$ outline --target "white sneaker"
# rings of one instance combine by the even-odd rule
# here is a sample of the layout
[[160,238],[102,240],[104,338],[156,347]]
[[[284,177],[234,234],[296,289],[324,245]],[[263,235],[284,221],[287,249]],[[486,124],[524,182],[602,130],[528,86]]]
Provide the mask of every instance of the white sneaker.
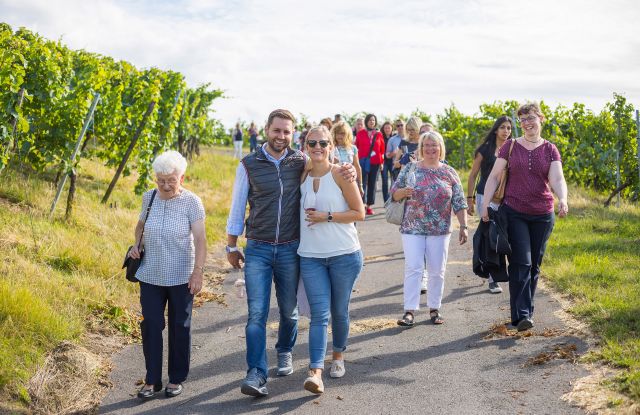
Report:
[[346,370],[344,364],[344,360],[333,360],[332,363],[330,371],[330,377],[333,378],[340,378],[344,376],[346,372]]
[[315,394],[322,394],[324,391],[324,387],[321,376],[316,376],[313,371],[309,370],[309,375],[306,379],[304,383],[304,389]]

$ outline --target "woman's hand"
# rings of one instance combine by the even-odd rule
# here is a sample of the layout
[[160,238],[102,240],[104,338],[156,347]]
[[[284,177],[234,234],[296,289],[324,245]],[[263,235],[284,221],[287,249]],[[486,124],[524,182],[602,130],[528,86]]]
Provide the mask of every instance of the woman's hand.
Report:
[[315,210],[307,209],[305,210],[306,216],[306,221],[309,222],[308,226],[312,226],[315,222],[316,223],[328,222],[328,212],[317,211]]
[[472,202],[468,204],[468,208],[467,211],[469,215],[473,216],[475,212],[475,209],[474,204],[472,199],[466,199]]
[[138,244],[134,244],[136,245],[133,245],[129,252],[128,256],[131,258],[135,259],[139,259],[140,257],[140,251],[138,248]]
[[195,267],[191,275],[188,283],[188,287],[192,295],[195,295],[201,291],[203,282],[203,272],[201,268]]
[[481,209],[480,215],[482,220],[482,221],[487,222],[489,221],[488,208],[488,207],[483,205]]
[[400,199],[406,198],[410,198],[412,197],[414,192],[414,188],[408,187],[403,187],[405,188],[401,188],[396,191],[396,195],[400,195]]
[[568,205],[566,201],[560,200],[558,206],[558,216],[561,218],[566,217],[568,213]]
[[460,245],[461,245],[467,242],[468,238],[468,229],[465,227],[461,227],[459,233],[459,241]]
[[357,178],[357,173],[355,167],[350,163],[344,162],[339,165],[339,172],[340,174],[346,181],[351,182],[355,181]]

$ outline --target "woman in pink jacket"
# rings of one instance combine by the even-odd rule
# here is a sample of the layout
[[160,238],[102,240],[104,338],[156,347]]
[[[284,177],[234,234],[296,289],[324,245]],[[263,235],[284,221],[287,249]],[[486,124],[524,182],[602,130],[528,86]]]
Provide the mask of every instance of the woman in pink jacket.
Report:
[[364,199],[367,215],[372,215],[374,212],[371,207],[375,202],[376,184],[378,173],[383,161],[385,147],[382,134],[377,128],[377,120],[376,116],[372,114],[368,114],[365,118],[365,129],[361,130],[357,133],[355,143],[358,149],[359,162],[362,169],[362,181],[365,194]]

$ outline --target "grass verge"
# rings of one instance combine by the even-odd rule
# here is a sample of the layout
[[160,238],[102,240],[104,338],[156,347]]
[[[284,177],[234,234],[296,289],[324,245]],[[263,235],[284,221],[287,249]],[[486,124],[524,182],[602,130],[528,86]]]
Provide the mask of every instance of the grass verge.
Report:
[[545,276],[557,290],[570,295],[574,303],[569,311],[588,322],[593,330],[601,339],[601,348],[592,354],[592,358],[604,361],[623,370],[613,383],[613,387],[640,403],[640,207],[625,203],[619,207],[603,208],[604,196],[573,188],[570,191],[570,216],[557,221],[546,252],[543,267]]
[[[0,183],[0,283],[0,402],[19,401],[28,405],[30,398],[26,386],[29,379],[44,362],[45,355],[65,340],[81,344],[86,331],[109,330],[130,334],[137,331],[138,285],[128,283],[120,269],[125,249],[132,241],[134,228],[141,206],[141,198],[133,193],[136,177],[122,177],[107,205],[99,203],[114,172],[91,160],[81,160],[76,197],[72,219],[64,221],[64,193],[52,220],[47,216],[55,191],[54,184],[41,177],[31,176],[9,170],[2,172]],[[202,154],[188,168],[184,185],[202,198],[207,214],[206,222],[208,243],[218,244],[227,237],[224,228],[231,197],[231,190],[237,162],[211,149],[203,149]]]

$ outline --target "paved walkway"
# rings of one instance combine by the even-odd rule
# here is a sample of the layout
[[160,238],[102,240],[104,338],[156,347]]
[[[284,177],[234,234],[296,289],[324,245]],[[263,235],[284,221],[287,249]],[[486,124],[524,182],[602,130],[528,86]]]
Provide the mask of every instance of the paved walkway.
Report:
[[[294,374],[283,378],[271,378],[268,385],[270,395],[266,398],[251,398],[240,394],[239,385],[245,374],[245,352],[244,329],[246,310],[245,300],[236,298],[233,284],[237,274],[228,273],[223,285],[228,307],[209,302],[194,311],[192,367],[183,395],[173,399],[159,398],[142,404],[135,398],[136,382],[144,376],[144,363],[140,344],[127,347],[114,357],[113,388],[103,401],[100,414],[283,414],[287,413],[362,414],[580,414],[584,413],[561,400],[561,395],[571,390],[571,382],[587,374],[585,370],[567,360],[575,349],[578,354],[585,353],[587,345],[569,331],[555,313],[561,306],[546,293],[540,290],[536,298],[536,326],[531,337],[523,337],[493,329],[509,319],[508,289],[497,295],[488,293],[486,282],[471,273],[471,243],[461,247],[452,236],[442,312],[447,322],[440,327],[430,324],[426,310],[418,312],[416,327],[403,330],[394,323],[402,314],[403,253],[397,227],[386,223],[382,214],[376,214],[358,225],[366,263],[352,300],[352,331],[346,356],[347,375],[341,379],[325,378],[325,394],[315,397],[302,389],[308,363],[308,320],[302,318],[298,342],[294,350]],[[268,334],[269,363],[274,371],[277,312],[273,297]]]

